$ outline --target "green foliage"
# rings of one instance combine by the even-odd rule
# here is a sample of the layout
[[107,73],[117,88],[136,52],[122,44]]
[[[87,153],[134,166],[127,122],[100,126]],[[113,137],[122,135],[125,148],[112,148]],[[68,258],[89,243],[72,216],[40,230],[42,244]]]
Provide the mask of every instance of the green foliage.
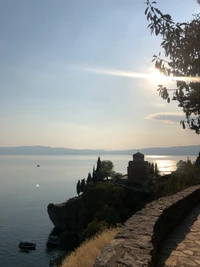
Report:
[[81,180],[80,187],[80,191],[83,193],[85,189],[86,185],[85,178]]
[[85,189],[86,185],[86,183],[85,178],[83,179],[80,180],[82,181],[78,180],[76,187],[76,190],[78,195],[82,192],[83,193]]
[[[114,226],[122,222],[132,215],[132,211],[133,206],[134,206],[132,202],[128,203],[126,190],[122,187],[115,185],[111,182],[106,182],[102,182],[90,183],[85,190],[83,196],[83,206],[79,215],[78,222],[79,220],[79,229],[81,233],[81,241],[91,236],[91,233],[95,234],[104,229],[102,226]],[[128,195],[129,201],[130,199]]]
[[191,162],[188,157],[188,161],[182,161],[182,160],[177,163],[177,170],[172,173],[169,175],[164,176],[160,176],[156,183],[154,187],[154,190],[157,195],[157,197],[160,197],[170,195],[185,189],[186,188],[190,186],[195,185],[200,183],[200,173],[199,169],[196,165],[196,164]]
[[111,176],[115,173],[114,170],[114,166],[112,162],[113,161],[107,160],[101,161],[100,157],[98,157],[96,171],[94,167],[93,168],[93,180],[94,182],[99,181],[103,181],[104,179],[108,179],[109,177],[113,177]]
[[114,172],[114,174],[112,176],[112,180],[115,181],[123,176],[123,174],[118,172]]
[[[159,35],[162,39],[161,46],[164,52],[162,58],[160,52],[158,56],[154,55],[152,61],[155,61],[155,67],[163,74],[170,77],[176,77],[176,84],[177,88],[173,89],[168,89],[163,85],[158,85],[158,90],[161,97],[169,103],[171,99],[177,101],[185,114],[186,120],[180,122],[184,130],[187,124],[190,129],[195,131],[198,135],[200,132],[200,79],[199,81],[200,72],[200,13],[193,16],[193,19],[189,22],[181,22],[175,23],[169,14],[163,14],[159,9],[155,7],[156,3],[157,2],[148,0],[146,2],[147,7],[145,11],[145,15],[150,23],[148,26],[152,34]],[[170,97],[169,90],[173,91],[173,95]]]
[[97,162],[97,170],[101,168],[101,160],[99,155]]
[[97,176],[96,171],[94,165],[93,167],[92,180],[94,182],[98,181],[97,180]]
[[106,205],[119,209],[123,207],[124,191],[125,190],[121,187],[117,186],[112,183],[108,182],[100,182],[96,183],[91,183],[87,188],[84,194],[84,203],[88,213],[94,214],[99,212],[102,211],[103,207]]
[[79,179],[76,186],[77,195],[78,194],[79,195],[81,191],[81,184]]
[[87,180],[83,179],[77,183],[76,190],[78,195],[85,190],[89,183],[93,182],[95,183],[100,181],[104,181],[109,179],[118,179],[116,178],[123,175],[118,173],[115,173],[114,168],[112,161],[108,160],[101,161],[100,157],[98,157],[97,163],[97,167],[93,166],[93,170],[92,175],[89,172],[88,175]]
[[95,213],[95,218],[99,221],[104,221],[109,225],[116,225],[116,223],[121,221],[120,219],[120,215],[118,211],[115,207],[110,206],[106,205],[103,205],[101,211]]
[[109,160],[100,161],[102,160],[98,157],[96,170],[94,166],[92,176],[89,172],[86,183],[85,179],[79,180],[77,184],[77,194],[83,193],[80,197],[81,201],[82,199],[81,208],[76,215],[76,222],[78,222],[77,230],[79,237],[79,241],[82,242],[85,238],[89,238],[105,229],[105,227],[110,227],[115,226],[122,223],[127,219],[137,210],[143,206],[147,199],[140,193],[137,194],[136,192],[133,194],[132,190],[126,189],[113,183],[113,180],[117,179],[123,175],[114,171],[114,167],[113,163]]
[[98,157],[96,171],[95,170],[96,180],[99,181],[103,181],[104,177],[103,178],[102,167],[102,163],[100,159],[100,157]]
[[108,179],[108,178],[113,176],[114,172],[114,166],[112,162],[113,161],[107,160],[105,160],[101,162],[100,170],[101,178],[102,176],[104,180],[105,178]]
[[87,180],[87,184],[91,182],[92,181],[92,177],[90,171],[88,174]]
[[195,166],[198,168],[200,168],[200,151],[199,154],[195,162]]
[[79,243],[78,237],[76,232],[66,231],[65,231],[61,234],[59,244],[60,248],[70,251],[71,251],[77,247]]
[[87,227],[84,231],[83,233],[84,239],[89,239],[94,236],[101,233],[102,232],[106,229],[108,228],[108,224],[104,221],[98,222],[100,221],[94,220],[93,221],[89,223]]

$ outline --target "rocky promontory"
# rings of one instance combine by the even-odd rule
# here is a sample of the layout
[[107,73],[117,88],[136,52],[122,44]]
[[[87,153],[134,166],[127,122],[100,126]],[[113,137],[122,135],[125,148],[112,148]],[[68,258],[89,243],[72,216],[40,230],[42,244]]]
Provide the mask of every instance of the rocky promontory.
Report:
[[79,197],[75,197],[70,199],[66,202],[59,204],[54,204],[50,203],[47,208],[47,211],[50,219],[56,228],[63,230],[73,231],[77,230],[78,226],[78,215],[81,209],[82,205],[82,198],[80,195]]

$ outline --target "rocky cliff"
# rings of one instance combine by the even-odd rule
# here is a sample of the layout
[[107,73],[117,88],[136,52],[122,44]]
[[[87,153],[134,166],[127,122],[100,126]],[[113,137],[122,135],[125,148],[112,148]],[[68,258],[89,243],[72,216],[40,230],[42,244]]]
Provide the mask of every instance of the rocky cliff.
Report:
[[59,204],[54,204],[50,203],[47,208],[47,211],[50,219],[56,228],[63,230],[74,231],[76,231],[78,227],[78,215],[82,207],[82,198],[80,195],[79,197],[75,197],[70,199],[66,202]]

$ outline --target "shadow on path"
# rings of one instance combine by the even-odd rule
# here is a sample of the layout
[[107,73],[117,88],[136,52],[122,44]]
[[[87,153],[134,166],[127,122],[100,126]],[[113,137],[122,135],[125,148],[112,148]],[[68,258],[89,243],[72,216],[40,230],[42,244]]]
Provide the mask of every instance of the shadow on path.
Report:
[[[176,250],[179,245],[181,249],[181,244],[180,244],[184,239],[185,241],[186,236],[188,233],[193,231],[192,227],[194,223],[197,219],[200,214],[200,204],[198,204],[187,216],[182,222],[182,223],[173,230],[168,236],[161,249],[160,256],[158,262],[157,267],[162,267],[166,266],[166,262],[167,260],[170,256],[172,252],[172,251]],[[170,265],[173,266],[177,266],[175,265]],[[195,231],[194,229],[194,233],[195,235]],[[184,248],[187,249],[187,248],[188,247]]]

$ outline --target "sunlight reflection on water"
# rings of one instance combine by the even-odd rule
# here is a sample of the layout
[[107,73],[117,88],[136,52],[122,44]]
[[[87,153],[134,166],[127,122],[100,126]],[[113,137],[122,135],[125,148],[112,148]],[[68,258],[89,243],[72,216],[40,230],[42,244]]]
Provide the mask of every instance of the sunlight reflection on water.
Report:
[[[162,174],[168,174],[176,170],[177,158],[178,157],[167,156],[153,155],[149,155],[145,157],[147,161],[154,163],[154,164],[157,163],[158,169],[161,175]],[[185,160],[188,158],[184,156],[183,155],[183,160]]]
[[156,160],[157,165],[160,172],[163,173],[169,173],[176,170],[176,161],[172,160]]

